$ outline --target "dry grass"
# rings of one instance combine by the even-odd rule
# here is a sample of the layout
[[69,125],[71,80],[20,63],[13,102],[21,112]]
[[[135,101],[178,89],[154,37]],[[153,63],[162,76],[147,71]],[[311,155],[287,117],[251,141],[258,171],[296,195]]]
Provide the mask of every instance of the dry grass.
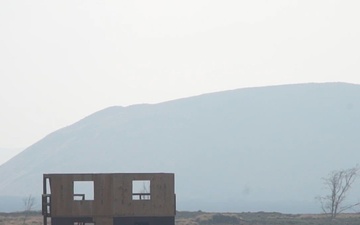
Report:
[[[200,212],[177,212],[176,225],[290,225],[288,224],[297,225],[325,225],[334,224],[360,225],[360,214],[355,213],[349,214],[340,214],[337,219],[333,221],[329,221],[328,216],[321,214],[292,214],[270,213],[263,212],[251,213],[209,213],[198,211]],[[0,225],[23,225],[25,213],[0,213]],[[42,216],[40,212],[32,212],[27,217],[25,223],[27,225],[42,225]]]
[[[25,214],[23,213],[0,213],[0,225],[23,225],[24,223]],[[28,225],[42,225],[42,217],[40,213],[38,212],[32,212],[26,216],[25,224]]]

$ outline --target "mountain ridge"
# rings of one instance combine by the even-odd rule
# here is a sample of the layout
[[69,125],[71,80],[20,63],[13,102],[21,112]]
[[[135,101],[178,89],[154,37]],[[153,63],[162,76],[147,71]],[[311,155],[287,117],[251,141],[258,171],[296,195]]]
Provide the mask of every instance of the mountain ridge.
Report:
[[272,208],[281,211],[292,211],[287,207],[280,206],[290,202],[299,202],[293,208],[305,212],[308,207],[312,213],[315,209],[314,197],[321,193],[322,182],[321,178],[334,169],[350,167],[358,163],[360,141],[357,132],[360,127],[360,86],[346,83],[326,83],[324,84],[298,84],[253,88],[245,88],[207,94],[154,104],[142,104],[125,107],[114,106],[98,111],[71,125],[53,132],[0,167],[0,194],[7,196],[23,196],[28,194],[39,195],[42,189],[42,173],[83,172],[172,172],[176,173],[178,204],[181,209],[196,210],[217,210],[221,207],[230,211],[251,209],[260,211]]

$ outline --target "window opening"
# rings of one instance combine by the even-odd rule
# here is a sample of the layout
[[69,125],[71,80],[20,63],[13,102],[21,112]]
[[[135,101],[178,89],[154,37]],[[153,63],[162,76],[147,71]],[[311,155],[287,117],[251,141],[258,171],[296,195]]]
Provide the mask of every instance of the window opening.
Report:
[[45,180],[46,184],[45,183],[46,187],[46,194],[51,194],[51,187],[50,178],[46,178]]
[[133,180],[132,183],[132,200],[149,200],[151,199],[150,188],[150,180]]
[[45,180],[45,192],[42,196],[42,209],[43,215],[49,216],[50,214],[51,216],[51,191],[50,182],[50,178],[46,177]]
[[73,196],[73,200],[77,201],[86,200],[94,200],[94,182],[92,181],[74,181],[73,189],[74,191]]

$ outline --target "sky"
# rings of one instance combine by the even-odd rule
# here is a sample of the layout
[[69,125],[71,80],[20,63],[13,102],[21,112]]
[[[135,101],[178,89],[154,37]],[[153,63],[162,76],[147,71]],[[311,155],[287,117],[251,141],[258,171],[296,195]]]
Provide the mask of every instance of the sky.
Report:
[[180,1],[158,0],[129,1],[113,0],[65,0],[59,1],[37,0],[0,0],[0,148],[25,148],[35,143],[50,133],[73,123],[101,109],[116,105],[126,106],[143,103],[155,103],[207,93],[246,87],[254,87],[284,84],[316,82],[344,82],[360,84],[360,12],[360,1],[356,0],[256,0],[242,1],[184,0]]

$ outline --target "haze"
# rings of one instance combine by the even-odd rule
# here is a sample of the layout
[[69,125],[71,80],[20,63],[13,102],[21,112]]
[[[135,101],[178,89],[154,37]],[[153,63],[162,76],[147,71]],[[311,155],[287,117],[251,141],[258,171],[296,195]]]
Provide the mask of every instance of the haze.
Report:
[[112,105],[130,105],[140,103],[155,103],[204,93],[245,87],[264,86],[278,84],[339,81],[360,84],[360,69],[358,65],[360,58],[359,1],[302,0],[252,1],[211,1],[207,0],[191,1],[79,1],[1,0],[0,8],[0,147],[9,148],[27,147],[51,132],[75,122],[91,113]]

